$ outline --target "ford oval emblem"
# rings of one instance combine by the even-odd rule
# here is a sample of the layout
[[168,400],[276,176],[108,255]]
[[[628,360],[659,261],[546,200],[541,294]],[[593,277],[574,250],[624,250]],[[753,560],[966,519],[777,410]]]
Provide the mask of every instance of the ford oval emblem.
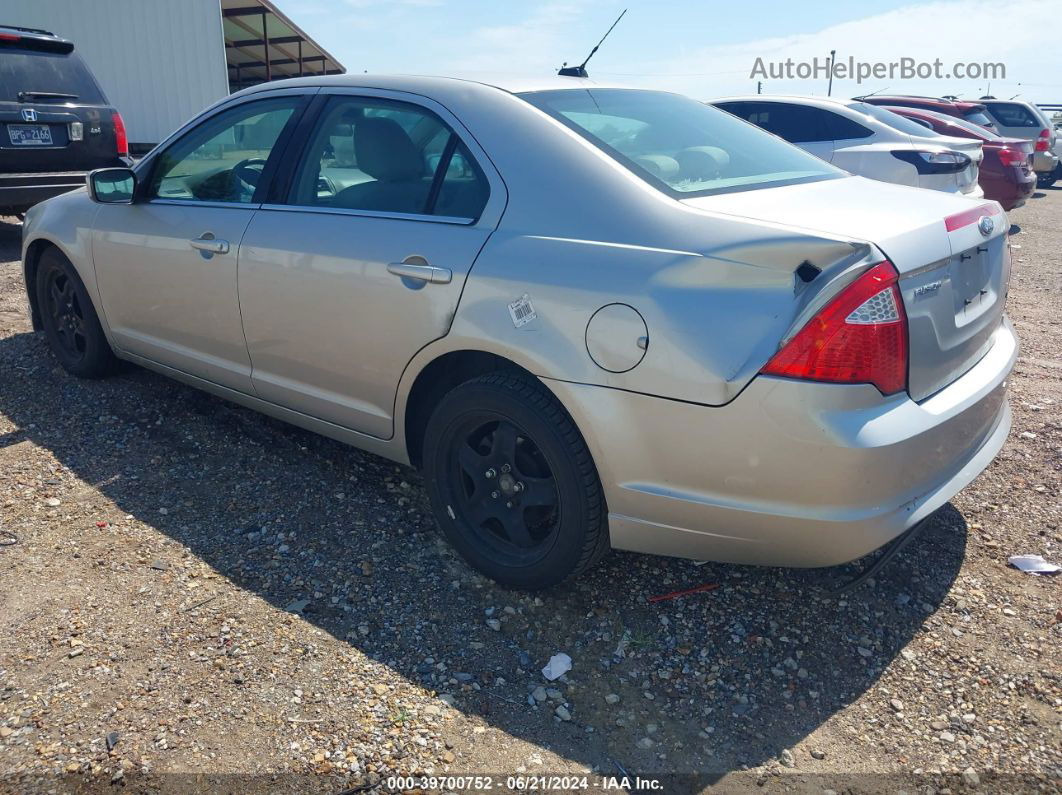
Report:
[[988,216],[982,216],[978,223],[978,227],[982,235],[987,238],[992,234],[995,225],[993,219]]

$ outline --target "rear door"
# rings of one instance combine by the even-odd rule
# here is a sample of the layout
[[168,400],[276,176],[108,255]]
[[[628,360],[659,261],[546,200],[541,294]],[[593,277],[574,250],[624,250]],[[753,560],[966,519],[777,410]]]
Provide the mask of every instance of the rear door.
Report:
[[118,154],[112,110],[85,64],[76,52],[64,51],[70,45],[26,37],[13,41],[0,38],[0,173],[17,173],[85,171],[107,165],[116,165]]
[[736,101],[718,103],[718,107],[747,120],[828,162],[834,159],[834,140],[826,125],[823,111],[813,107],[776,101]]
[[293,164],[289,188],[256,213],[245,234],[239,265],[240,304],[256,394],[266,400],[382,439],[392,437],[395,396],[403,370],[420,348],[448,332],[468,271],[499,220],[505,201],[504,185],[472,138],[444,108],[422,97],[377,91],[350,92],[337,89],[320,93],[318,116],[295,135],[305,146],[284,160]]

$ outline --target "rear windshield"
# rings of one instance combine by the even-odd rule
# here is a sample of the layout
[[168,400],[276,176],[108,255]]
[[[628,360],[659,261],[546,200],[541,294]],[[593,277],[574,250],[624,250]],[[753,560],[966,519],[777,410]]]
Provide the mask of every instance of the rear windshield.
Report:
[[963,118],[967,121],[977,125],[984,126],[988,125],[995,126],[995,124],[989,116],[982,110],[975,110],[964,113]]
[[918,137],[940,137],[937,132],[917,122],[881,107],[866,102],[854,102],[847,105],[851,109],[866,114],[891,127],[905,134]]
[[[75,101],[85,104],[107,104],[102,93],[85,64],[77,53],[59,53],[5,46],[0,48],[0,101],[55,102]],[[53,98],[32,96],[31,91],[46,94],[74,95],[76,100],[68,96]],[[20,101],[19,92],[26,92],[26,96]]]
[[988,106],[988,111],[998,124],[1005,127],[1023,127],[1034,128],[1043,126],[1041,120],[1026,107],[1017,103],[993,103]]
[[565,124],[653,186],[676,198],[683,198],[822,180],[848,176],[827,163],[728,113],[680,95],[656,91],[625,89],[567,89],[520,94],[521,98]]

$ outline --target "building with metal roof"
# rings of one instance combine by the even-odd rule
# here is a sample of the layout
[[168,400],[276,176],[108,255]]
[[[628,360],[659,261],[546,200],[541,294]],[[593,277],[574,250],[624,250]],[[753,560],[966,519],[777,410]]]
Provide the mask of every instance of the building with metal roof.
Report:
[[30,2],[0,3],[0,24],[47,30],[71,41],[88,64],[112,104],[122,113],[133,149],[144,151],[210,104],[234,91],[264,82],[298,76],[345,73],[345,67],[279,9],[272,0],[36,0]]

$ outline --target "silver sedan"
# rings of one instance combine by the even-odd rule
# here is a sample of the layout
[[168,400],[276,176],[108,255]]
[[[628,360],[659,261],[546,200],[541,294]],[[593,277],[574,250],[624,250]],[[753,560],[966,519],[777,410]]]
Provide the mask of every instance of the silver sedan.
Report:
[[43,202],[25,220],[23,258],[33,318],[64,368],[81,377],[103,377],[125,359],[343,442],[421,468],[440,528],[471,565],[509,587],[543,588],[584,572],[611,548],[752,564],[818,566],[846,562],[877,549],[932,514],[990,463],[1011,427],[1004,388],[1019,346],[1004,311],[1009,274],[1008,223],[998,204],[853,177],[738,118],[680,95],[557,77],[522,85],[435,78],[356,75],[274,82],[229,96],[187,124],[133,168],[95,171],[86,189]]

